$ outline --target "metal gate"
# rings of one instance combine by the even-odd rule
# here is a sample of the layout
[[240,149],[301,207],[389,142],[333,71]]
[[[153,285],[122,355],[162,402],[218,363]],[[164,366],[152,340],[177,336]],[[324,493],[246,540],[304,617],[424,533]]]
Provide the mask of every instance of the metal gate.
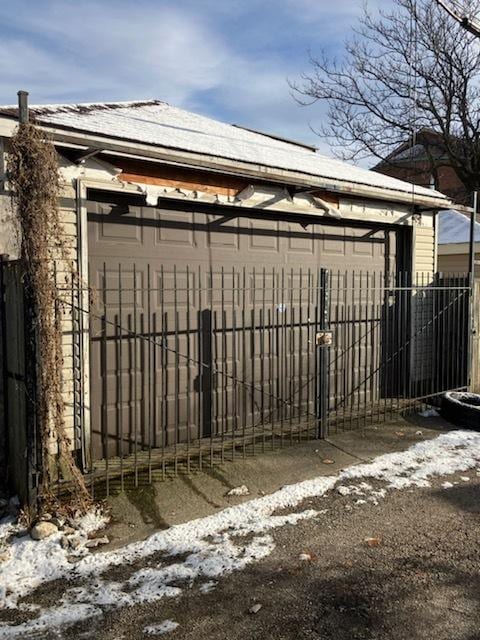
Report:
[[[145,278],[119,264],[115,272],[104,267],[100,288],[90,292],[90,308],[84,308],[76,283],[62,293],[61,308],[71,307],[73,382],[82,379],[81,351],[85,321],[89,318],[90,369],[90,424],[83,422],[86,398],[81,385],[73,384],[73,445],[87,477],[109,482],[163,477],[169,470],[190,472],[196,468],[353,428],[359,428],[437,403],[445,391],[469,387],[470,290],[468,277],[423,274],[367,272],[328,272],[323,269],[247,268],[216,271],[188,268],[170,273],[148,267]],[[34,337],[26,337],[19,320],[30,311],[23,303],[23,288],[14,265],[0,264],[2,380],[3,424],[8,426],[8,452],[18,452],[18,461],[9,459],[27,483],[26,494],[35,487],[38,471],[34,412],[28,409],[34,397]]]
[[327,433],[367,426],[376,422],[386,421],[401,412],[421,410],[426,404],[440,405],[441,396],[445,391],[466,388],[468,384],[469,306],[470,294],[469,279],[464,273],[443,278],[440,274],[418,273],[414,277],[409,273],[386,274],[377,272],[330,273],[329,284],[329,326],[334,336],[328,359],[328,396]]
[[95,303],[90,311],[91,403],[92,408],[90,450],[94,476],[123,479],[126,474],[165,474],[169,468],[186,470],[283,445],[384,421],[397,413],[421,409],[427,403],[435,403],[445,390],[465,388],[468,383],[469,288],[466,276],[444,278],[420,273],[413,282],[411,274],[300,269],[238,269],[215,271],[188,268],[168,274],[148,268],[146,278],[140,278],[135,268],[125,272],[120,263],[115,271],[104,268],[100,289],[94,292]]
[[316,345],[316,335],[325,328],[328,290],[326,272],[322,270],[235,270],[219,272],[185,269],[167,280],[162,269],[155,273],[148,267],[147,281],[141,285],[135,268],[126,277],[120,264],[115,274],[104,270],[101,291],[96,292],[97,303],[91,311],[91,383],[92,423],[91,456],[93,460],[106,460],[122,474],[131,467],[135,469],[185,461],[188,469],[193,459],[201,465],[205,456],[222,460],[250,449],[255,451],[321,435],[319,403],[322,356]]

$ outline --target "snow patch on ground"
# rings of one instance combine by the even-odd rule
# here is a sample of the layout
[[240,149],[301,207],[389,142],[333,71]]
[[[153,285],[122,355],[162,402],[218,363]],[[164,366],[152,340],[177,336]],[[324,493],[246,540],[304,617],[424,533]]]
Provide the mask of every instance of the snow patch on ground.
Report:
[[144,628],[143,632],[148,635],[162,635],[172,631],[176,629],[180,624],[176,622],[168,619],[157,625],[151,625]]
[[[18,599],[28,594],[42,584],[63,577],[72,571],[72,564],[68,558],[80,558],[89,553],[84,546],[88,539],[88,534],[104,527],[107,521],[106,517],[99,512],[93,511],[78,520],[77,524],[78,528],[77,533],[82,543],[76,550],[65,551],[59,543],[63,535],[61,531],[40,541],[34,541],[27,535],[20,537],[13,537],[21,528],[9,521],[0,524],[0,547],[8,552],[9,558],[0,565],[0,608],[17,608]],[[2,636],[2,629],[0,625],[0,639]]]
[[216,587],[218,583],[215,581],[209,581],[200,585],[199,590],[202,593],[206,594],[212,592]]
[[440,414],[439,413],[436,409],[432,408],[428,408],[421,412],[419,412],[419,415],[422,417],[427,417],[425,418],[432,417],[436,417]]
[[[288,513],[308,498],[320,497],[336,487],[340,495],[358,497],[355,504],[362,504],[363,500],[376,504],[386,496],[388,490],[430,486],[430,478],[478,468],[480,464],[480,433],[454,430],[433,440],[417,443],[405,451],[382,455],[371,462],[348,468],[334,476],[324,476],[287,486],[272,494],[228,508],[218,513],[157,532],[145,540],[103,553],[90,554],[83,550],[72,564],[66,557],[72,554],[62,549],[56,535],[39,543],[21,538],[13,541],[10,558],[1,565],[0,583],[3,587],[3,606],[19,609],[21,598],[43,583],[60,577],[75,584],[66,588],[58,605],[41,611],[36,619],[14,626],[5,623],[0,626],[0,638],[31,637],[32,633],[48,627],[54,629],[101,614],[104,608],[121,607],[157,601],[165,597],[177,597],[196,582],[207,585],[232,572],[241,570],[271,554],[275,547],[271,533],[275,528],[296,524],[302,520],[329,516],[313,509]],[[135,570],[124,581],[108,578],[108,569],[120,565],[124,567],[155,553],[162,557],[155,565]],[[385,483],[384,487],[375,490],[365,479],[373,479]]]

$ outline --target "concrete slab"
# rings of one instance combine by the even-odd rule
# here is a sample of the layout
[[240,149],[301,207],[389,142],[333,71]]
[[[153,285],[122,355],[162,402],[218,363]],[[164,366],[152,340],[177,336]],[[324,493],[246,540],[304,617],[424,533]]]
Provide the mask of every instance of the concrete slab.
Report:
[[[107,500],[113,516],[109,534],[115,546],[146,537],[156,530],[208,515],[232,505],[273,492],[286,485],[323,475],[331,475],[348,466],[370,460],[381,454],[405,449],[415,442],[435,437],[441,432],[452,430],[452,426],[439,417],[425,418],[417,415],[404,418],[398,418],[387,423],[353,431],[347,431],[333,435],[326,439],[297,444],[244,459],[240,458],[220,464],[189,476],[181,474],[176,477],[137,488],[130,487]],[[227,496],[229,490],[243,485],[248,486],[248,496]]]

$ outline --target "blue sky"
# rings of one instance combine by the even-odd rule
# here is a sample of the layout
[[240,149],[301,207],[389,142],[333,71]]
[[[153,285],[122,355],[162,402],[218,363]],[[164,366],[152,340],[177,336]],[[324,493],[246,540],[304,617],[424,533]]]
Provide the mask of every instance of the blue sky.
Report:
[[[155,97],[179,106],[230,122],[265,130],[313,143],[326,150],[325,144],[311,131],[322,119],[324,106],[299,107],[291,97],[286,78],[296,79],[308,66],[308,48],[315,54],[322,50],[341,56],[343,42],[361,11],[364,0],[136,0],[85,0],[0,0],[0,103],[10,104],[16,101],[16,93],[19,87],[30,91],[32,103],[132,100]],[[388,4],[390,0],[369,0],[370,9]]]

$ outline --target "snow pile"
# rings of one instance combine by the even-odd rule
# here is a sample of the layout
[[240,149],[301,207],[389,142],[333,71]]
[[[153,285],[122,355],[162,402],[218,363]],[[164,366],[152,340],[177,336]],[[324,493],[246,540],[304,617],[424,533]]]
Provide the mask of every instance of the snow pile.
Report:
[[[72,565],[68,558],[81,557],[89,553],[85,546],[89,534],[104,527],[108,520],[100,512],[92,511],[77,521],[77,534],[81,542],[77,549],[67,551],[61,547],[60,540],[64,534],[60,531],[40,541],[33,541],[28,534],[21,537],[13,537],[21,528],[10,521],[0,524],[0,548],[4,549],[8,557],[0,566],[0,608],[9,608],[16,607],[19,598],[29,593],[42,584],[63,577],[71,572]],[[0,626],[0,638],[2,633]]]
[[344,470],[340,475],[343,480],[353,480],[367,477],[387,482],[387,488],[396,489],[401,489],[412,486],[425,487],[429,486],[428,478],[450,474],[477,467],[480,461],[480,433],[465,431],[453,431],[442,435],[435,439],[418,443],[404,451],[384,455],[377,458],[372,462],[355,466]]
[[[67,560],[67,552],[63,550],[53,536],[40,543],[19,540],[14,542],[10,559],[3,564],[0,582],[3,586],[4,607],[21,607],[19,599],[34,590],[38,585],[56,578],[63,578],[76,584],[66,589],[59,604],[41,612],[38,618],[17,626],[0,625],[0,638],[14,638],[25,634],[58,627],[101,614],[104,607],[121,607],[156,601],[162,598],[179,596],[196,582],[209,584],[232,572],[240,570],[270,555],[275,547],[270,531],[286,525],[294,525],[302,520],[325,516],[325,512],[312,509],[296,512],[290,512],[306,499],[322,496],[337,486],[340,494],[356,496],[364,495],[377,501],[385,496],[387,490],[429,486],[429,478],[473,469],[480,465],[480,433],[454,430],[433,440],[417,443],[406,451],[383,455],[371,462],[348,468],[334,476],[320,477],[284,487],[275,493],[228,508],[218,513],[157,532],[146,540],[128,545],[123,548],[102,553],[79,556],[74,565]],[[108,578],[108,569],[119,565],[124,566],[159,553],[161,557],[154,565],[134,570],[124,582]],[[384,482],[386,487],[376,490],[363,480],[370,478]],[[358,479],[359,485],[351,487]]]
[[209,581],[200,585],[199,590],[200,592],[204,594],[208,594],[209,593],[215,589],[218,583],[215,581]]

